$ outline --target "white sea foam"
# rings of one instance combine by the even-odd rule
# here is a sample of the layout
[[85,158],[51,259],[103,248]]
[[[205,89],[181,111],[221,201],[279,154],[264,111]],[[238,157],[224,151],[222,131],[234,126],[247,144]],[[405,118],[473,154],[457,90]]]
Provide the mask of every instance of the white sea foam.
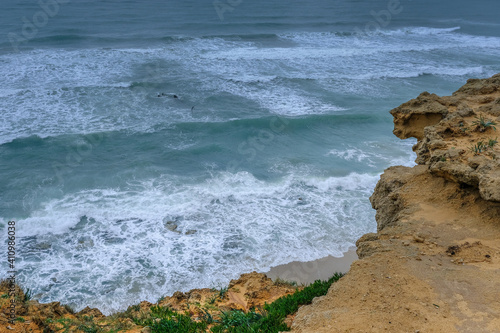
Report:
[[[196,38],[172,42],[163,47],[118,49],[47,49],[0,55],[0,72],[4,73],[4,86],[0,92],[0,144],[21,136],[39,135],[43,137],[58,134],[117,130],[148,131],[157,124],[205,120],[218,121],[225,119],[220,110],[225,107],[223,99],[219,104],[211,104],[212,97],[229,93],[252,102],[272,113],[292,116],[335,112],[346,109],[316,94],[317,88],[334,93],[347,91],[356,95],[381,94],[376,88],[355,81],[397,78],[415,78],[423,75],[446,76],[481,76],[498,71],[494,66],[483,64],[471,59],[484,56],[499,57],[500,38],[468,35],[460,32],[459,27],[442,28],[410,27],[392,30],[382,30],[369,38],[360,38],[354,34],[348,36],[331,33],[307,32],[283,33],[278,37],[289,42],[287,47],[262,47],[256,42],[227,40],[220,38]],[[178,90],[183,99],[176,101],[167,98],[158,100],[154,98],[163,85],[168,85],[168,91]],[[208,112],[191,114],[191,106],[205,103],[197,108]]]
[[415,143],[415,139],[403,140],[393,140],[389,143],[383,142],[366,141],[355,146],[348,144],[344,144],[344,149],[333,149],[329,151],[327,155],[331,155],[350,162],[357,162],[361,165],[368,166],[375,169],[380,168],[386,165],[401,165],[410,167],[415,165],[414,161],[416,157],[415,153],[412,152],[411,147]]
[[[262,270],[294,260],[310,260],[331,254],[340,256],[361,234],[375,230],[374,215],[368,200],[382,168],[393,164],[414,165],[410,142],[338,142],[326,157],[365,171],[334,177],[321,177],[313,170],[298,168],[280,180],[262,181],[248,173],[217,173],[211,178],[196,184],[191,180],[166,176],[148,181],[123,183],[120,188],[79,189],[48,201],[33,209],[27,206],[27,217],[18,221],[22,260],[19,279],[28,280],[44,301],[73,302],[76,307],[97,306],[108,313],[144,299],[155,301],[159,295],[197,287],[222,285],[243,272],[255,269]],[[45,136],[120,130],[148,132],[166,128],[180,122],[225,122],[243,114],[257,117],[271,113],[289,116],[300,116],[347,111],[333,96],[346,93],[363,98],[390,95],[392,78],[413,78],[427,74],[439,77],[481,75],[494,72],[499,66],[483,64],[478,58],[499,56],[500,38],[464,35],[457,29],[410,28],[383,31],[368,38],[322,33],[289,33],[280,35],[288,47],[261,47],[255,42],[228,41],[222,38],[196,38],[172,42],[162,47],[142,49],[46,49],[1,56],[0,72],[5,73],[0,102],[0,144],[21,136],[36,135]],[[196,139],[180,136],[180,142],[171,140],[165,143],[168,148],[181,150],[193,145]],[[179,93],[180,99],[155,98],[159,91]],[[168,231],[163,224],[173,220],[181,233]],[[186,235],[187,230],[197,230],[196,234]],[[233,96],[239,103],[227,103]]]
[[[272,266],[295,260],[310,260],[331,254],[339,256],[362,234],[374,230],[374,219],[367,198],[378,179],[378,175],[353,174],[327,178],[291,176],[275,182],[264,182],[245,172],[235,174],[221,173],[201,184],[182,184],[179,180],[163,178],[130,185],[127,190],[99,189],[78,192],[58,200],[50,200],[28,218],[18,221],[18,237],[23,240],[23,261],[19,266],[19,279],[29,279],[31,288],[40,292],[42,301],[73,302],[79,309],[85,305],[97,306],[107,312],[118,309],[142,299],[153,301],[160,295],[197,287],[209,287],[225,284],[240,273],[253,270],[265,270]],[[166,221],[174,221],[178,226],[178,233],[167,230],[164,225]],[[194,235],[186,235],[187,230],[198,230]],[[44,244],[50,245],[50,249],[40,250]]]

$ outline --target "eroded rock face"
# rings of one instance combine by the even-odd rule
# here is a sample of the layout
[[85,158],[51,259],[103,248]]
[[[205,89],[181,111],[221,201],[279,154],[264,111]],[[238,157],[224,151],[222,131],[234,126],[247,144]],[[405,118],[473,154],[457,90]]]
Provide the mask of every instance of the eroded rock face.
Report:
[[437,95],[425,92],[418,96],[417,98],[403,104],[397,108],[392,110],[391,113],[394,117],[395,128],[393,132],[399,139],[406,139],[412,137],[419,139],[423,139],[424,135],[424,128],[428,126],[436,124],[448,114],[448,109],[445,105],[444,101]]
[[500,332],[500,290],[497,285],[500,268],[500,152],[498,144],[481,146],[478,152],[471,149],[496,138],[495,125],[483,126],[489,121],[500,122],[500,74],[489,79],[471,80],[451,96],[441,97],[427,93],[391,111],[395,125],[394,134],[403,139],[411,137],[417,138],[418,142],[413,148],[417,155],[417,166],[410,168],[400,166],[388,168],[381,177],[370,200],[376,212],[377,232],[364,235],[356,243],[359,260],[353,263],[349,272],[331,287],[327,295],[316,299],[311,305],[300,308],[292,325],[292,332],[300,333],[367,332]]
[[413,148],[417,155],[416,164],[427,165],[432,173],[448,180],[479,188],[482,197],[487,200],[500,202],[500,147],[496,127],[500,125],[499,119],[500,113],[500,73],[488,79],[472,79],[451,96],[440,97],[434,94],[423,93],[415,99],[401,105],[390,112],[394,117],[394,134],[402,139],[412,137],[417,138],[418,142]]
[[[157,305],[170,308],[180,313],[189,315],[193,320],[197,320],[209,314],[216,320],[220,319],[220,311],[240,310],[247,311],[252,308],[262,307],[266,303],[271,303],[279,298],[293,293],[301,287],[281,282],[274,282],[263,273],[252,272],[247,274],[243,274],[236,280],[232,280],[227,288],[217,289],[204,288],[191,290],[187,292],[176,292],[170,297],[163,297],[154,304],[144,301],[130,307],[124,312],[105,317],[99,309],[86,307],[76,314],[68,305],[62,305],[58,302],[42,304],[35,300],[20,302],[16,307],[16,314],[22,318],[17,324],[18,332],[31,332],[35,333],[63,331],[72,332],[86,332],[94,328],[104,332],[117,330],[130,333],[148,332],[149,328],[140,326],[130,318],[141,319],[149,318],[152,306]],[[8,323],[9,309],[9,299],[5,297],[0,297],[0,321],[4,324]],[[9,287],[8,281],[0,281],[0,295],[8,295]],[[16,293],[17,299],[21,300],[25,298],[22,289],[16,286]],[[0,333],[15,331],[7,328],[3,329],[0,325]]]

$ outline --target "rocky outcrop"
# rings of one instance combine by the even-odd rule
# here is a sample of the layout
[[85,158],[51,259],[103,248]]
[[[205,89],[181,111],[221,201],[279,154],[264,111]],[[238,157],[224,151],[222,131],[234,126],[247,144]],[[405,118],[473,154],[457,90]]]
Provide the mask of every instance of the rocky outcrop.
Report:
[[429,165],[429,170],[434,174],[459,183],[479,188],[481,196],[487,200],[500,202],[500,151],[498,147],[498,136],[495,125],[500,122],[500,74],[488,79],[479,80],[475,79],[471,80],[451,96],[441,97],[433,94],[423,93],[415,99],[408,102],[392,110],[395,125],[394,134],[402,139],[413,137],[418,138],[418,143],[414,146],[414,150],[417,154],[417,164]]
[[441,97],[427,92],[391,111],[394,118],[394,134],[402,139],[414,137],[419,141],[413,148],[417,155],[417,166],[411,168],[398,166],[385,170],[370,200],[376,212],[377,232],[365,235],[357,241],[357,252],[360,260],[354,262],[349,273],[331,287],[327,295],[316,299],[313,304],[300,308],[292,326],[294,332],[500,332],[500,208],[500,150],[497,142],[496,122],[500,123],[500,74],[488,79],[470,81],[451,96]]
[[266,303],[271,303],[279,298],[293,293],[303,288],[282,282],[274,282],[264,274],[253,272],[246,274],[242,274],[239,279],[231,281],[227,288],[215,289],[206,288],[202,289],[194,289],[188,292],[176,292],[170,297],[161,297],[156,304],[145,301],[129,307],[125,312],[104,316],[98,309],[87,307],[76,313],[69,306],[54,302],[42,304],[25,296],[21,288],[16,285],[16,320],[14,324],[9,323],[9,306],[11,299],[9,295],[9,282],[5,279],[0,285],[0,332],[104,332],[117,332],[140,333],[150,332],[150,328],[137,325],[137,320],[149,319],[151,315],[151,307],[155,305],[169,308],[180,313],[189,315],[194,321],[209,316],[215,320],[220,319],[221,311],[239,310],[246,311],[252,308],[260,308]]

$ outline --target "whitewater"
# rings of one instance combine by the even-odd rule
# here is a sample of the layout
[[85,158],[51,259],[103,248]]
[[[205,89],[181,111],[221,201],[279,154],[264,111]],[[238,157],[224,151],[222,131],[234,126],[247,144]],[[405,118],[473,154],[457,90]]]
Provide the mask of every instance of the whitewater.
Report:
[[[41,32],[15,52],[6,37],[0,43],[0,223],[3,233],[9,220],[18,222],[18,281],[31,289],[42,302],[60,301],[80,309],[86,306],[97,307],[107,314],[143,300],[156,301],[160,296],[202,287],[219,287],[244,272],[261,271],[296,260],[309,261],[330,255],[342,256],[364,233],[376,231],[374,212],[368,200],[383,170],[391,165],[414,165],[413,140],[401,141],[391,135],[392,121],[388,111],[425,90],[447,96],[471,77],[488,77],[500,71],[500,36],[493,12],[480,20],[470,8],[470,18],[456,12],[414,20],[415,10],[425,14],[431,5],[402,2],[404,10],[385,27],[366,33],[358,32],[371,19],[370,10],[384,10],[386,2],[359,3],[318,1],[315,6],[296,0],[290,10],[273,1],[252,6],[242,3],[220,19],[210,2],[191,7],[189,2],[174,5],[168,13],[155,10],[161,3],[157,0],[141,6],[135,1],[115,5],[89,0],[82,3],[66,3]],[[8,2],[8,13],[0,27],[3,35],[20,28],[22,15],[40,10],[35,4]]]

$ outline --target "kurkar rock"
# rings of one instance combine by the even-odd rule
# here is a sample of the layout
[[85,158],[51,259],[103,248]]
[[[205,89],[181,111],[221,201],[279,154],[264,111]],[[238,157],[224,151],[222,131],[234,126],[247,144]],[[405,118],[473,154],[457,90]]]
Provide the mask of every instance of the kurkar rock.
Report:
[[370,199],[376,212],[377,232],[365,235],[356,243],[359,258],[344,277],[331,287],[327,295],[316,299],[311,305],[300,308],[291,328],[295,332],[500,332],[500,211],[500,153],[496,128],[500,111],[500,74],[491,78],[471,80],[451,96],[441,97],[426,92],[390,111],[394,118],[394,134],[402,139],[413,137],[419,141],[413,148],[417,155],[415,167],[391,167],[384,172]]

